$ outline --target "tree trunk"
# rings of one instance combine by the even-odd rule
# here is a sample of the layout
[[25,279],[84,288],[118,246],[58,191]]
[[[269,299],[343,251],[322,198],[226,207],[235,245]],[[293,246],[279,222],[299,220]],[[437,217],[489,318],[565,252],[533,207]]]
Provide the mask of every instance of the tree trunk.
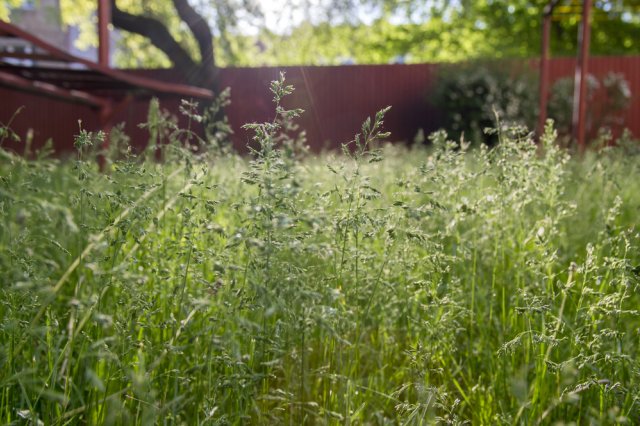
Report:
[[210,27],[202,16],[191,7],[187,0],[173,0],[173,4],[181,19],[187,25],[197,41],[200,53],[201,59],[200,65],[198,71],[198,77],[203,87],[212,89],[217,79],[217,70],[214,53],[213,44],[213,36]]

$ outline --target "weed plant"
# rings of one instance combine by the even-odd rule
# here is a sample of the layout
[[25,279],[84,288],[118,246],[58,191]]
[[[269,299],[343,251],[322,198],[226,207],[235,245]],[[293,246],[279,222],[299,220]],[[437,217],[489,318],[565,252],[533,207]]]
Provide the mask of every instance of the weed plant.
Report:
[[[451,142],[443,131],[431,136],[432,148],[408,148],[382,145],[384,109],[367,121],[341,154],[305,155],[304,137],[294,123],[301,110],[285,110],[280,102],[293,90],[282,78],[272,83],[276,113],[273,122],[250,124],[256,144],[250,160],[220,150],[225,124],[208,127],[216,142],[196,155],[182,148],[194,135],[189,129],[178,130],[156,105],[147,125],[154,143],[138,158],[124,147],[102,173],[94,161],[99,135],[80,130],[76,163],[47,158],[29,160],[4,152],[0,165],[0,422],[4,424],[500,424],[636,424],[640,422],[639,300],[638,157],[614,148],[575,159],[554,145],[556,135],[550,125],[538,146],[523,132],[499,128],[496,147],[470,150],[464,142]],[[186,102],[183,112],[200,121],[194,105]]]

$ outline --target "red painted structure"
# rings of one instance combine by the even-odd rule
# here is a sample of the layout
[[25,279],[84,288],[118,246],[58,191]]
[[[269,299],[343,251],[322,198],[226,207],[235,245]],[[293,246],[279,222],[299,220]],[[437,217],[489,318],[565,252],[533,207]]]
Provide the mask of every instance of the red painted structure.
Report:
[[[115,116],[130,105],[135,98],[143,98],[146,102],[152,95],[188,98],[213,99],[213,94],[211,90],[163,81],[159,81],[113,69],[108,66],[108,51],[103,43],[100,47],[99,64],[72,55],[13,25],[0,20],[0,35],[3,39],[27,43],[30,47],[30,51],[17,51],[13,49],[4,49],[0,51],[0,86],[6,87],[6,92],[1,98],[4,105],[15,110],[23,104],[33,103],[37,110],[63,108],[60,103],[85,105],[93,110],[87,120],[93,126],[108,132],[113,124]],[[9,119],[3,112],[0,116],[1,123],[7,123]],[[102,17],[101,31],[105,29],[106,17]],[[56,104],[47,103],[47,99],[56,99]],[[108,35],[101,32],[101,39],[108,38]],[[48,132],[53,126],[43,127]],[[30,98],[26,93],[37,98]],[[29,115],[36,112],[29,110]],[[101,14],[107,13],[102,9]],[[71,104],[64,107],[71,108]]]
[[109,30],[109,25],[111,21],[111,4],[110,0],[98,0],[98,24],[97,28],[98,32],[98,63],[102,66],[109,67],[109,43],[110,39]]
[[539,109],[537,129],[538,136],[542,134],[547,116],[547,109],[549,89],[549,67],[550,45],[551,22],[553,10],[561,0],[552,0],[543,8],[542,25],[542,38],[539,73],[540,83],[539,90]]
[[[8,23],[0,21],[0,37],[11,37],[25,40],[42,51],[34,53],[35,57],[18,52],[0,52],[0,58],[9,58],[45,60],[55,64],[48,70],[41,70],[41,67],[34,67],[27,73],[21,72],[18,67],[8,64],[2,64],[2,70],[6,72],[24,76],[27,79],[57,86],[61,89],[68,89],[72,97],[76,92],[115,88],[126,89],[133,91],[152,92],[209,99],[213,98],[213,93],[209,90],[201,88],[157,80],[128,73],[86,60],[72,55],[21,29]],[[74,71],[90,71],[81,80],[73,77]],[[34,78],[33,73],[43,71],[40,78]],[[98,77],[96,81],[89,79],[90,74]]]
[[583,0],[583,5],[582,18],[580,28],[580,35],[578,39],[579,52],[574,81],[576,86],[578,86],[578,91],[574,90],[574,117],[572,123],[574,138],[577,142],[579,149],[584,152],[586,145],[586,136],[587,84],[586,79],[588,75],[588,69],[590,52],[591,16],[592,0]]
[[[574,87],[578,88],[574,91],[572,125],[572,136],[582,152],[586,147],[586,128],[587,94],[586,79],[588,75],[589,53],[591,26],[591,16],[592,0],[582,0],[582,9],[580,25],[578,35],[578,59],[575,66],[574,81]],[[548,63],[550,52],[549,52],[551,21],[554,9],[558,4],[560,0],[550,0],[543,10],[542,21],[542,39],[540,69],[539,104],[539,110],[537,130],[541,135],[547,115],[547,106],[549,86],[549,67]]]

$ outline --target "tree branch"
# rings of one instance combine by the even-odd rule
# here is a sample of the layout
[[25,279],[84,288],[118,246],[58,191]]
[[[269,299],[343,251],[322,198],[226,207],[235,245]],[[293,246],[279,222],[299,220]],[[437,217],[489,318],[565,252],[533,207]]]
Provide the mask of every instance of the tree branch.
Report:
[[[150,40],[151,43],[166,54],[175,67],[181,70],[192,70],[199,69],[199,65],[194,61],[186,50],[175,40],[166,27],[158,20],[148,17],[128,13],[123,11],[117,7],[115,0],[111,0],[112,6],[112,22],[115,27],[133,33],[141,35]],[[189,78],[190,73],[184,72],[185,77]],[[194,83],[192,80],[188,82]]]

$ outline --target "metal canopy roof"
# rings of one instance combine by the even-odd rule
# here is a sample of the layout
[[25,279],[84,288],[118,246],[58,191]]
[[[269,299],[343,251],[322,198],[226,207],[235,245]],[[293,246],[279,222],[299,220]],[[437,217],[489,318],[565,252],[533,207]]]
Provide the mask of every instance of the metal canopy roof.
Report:
[[[9,87],[55,97],[74,102],[86,103],[100,108],[113,101],[113,90],[122,90],[122,97],[140,94],[167,94],[191,98],[209,99],[213,98],[213,91],[206,89],[187,85],[170,83],[133,75],[72,55],[11,24],[0,21],[0,83]],[[108,99],[101,91],[110,90],[111,95]]]

